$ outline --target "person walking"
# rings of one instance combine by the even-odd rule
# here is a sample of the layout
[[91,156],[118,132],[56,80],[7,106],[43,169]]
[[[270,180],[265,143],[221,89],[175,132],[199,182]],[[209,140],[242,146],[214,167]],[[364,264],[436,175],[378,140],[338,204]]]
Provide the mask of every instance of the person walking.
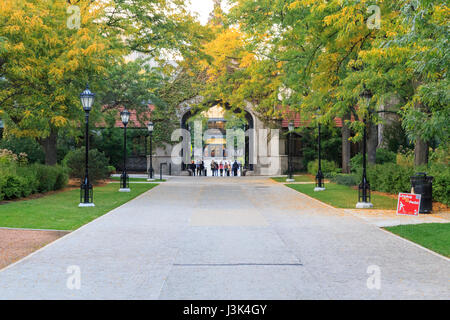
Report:
[[237,174],[239,167],[239,165],[235,159],[235,162],[234,162],[232,167],[233,171],[233,176],[237,176],[239,174]]
[[219,168],[220,172],[220,175],[222,178],[224,170],[224,166],[223,162],[220,162]]
[[218,170],[219,166],[219,165],[216,161],[215,163],[215,176],[218,176],[219,168]]
[[197,176],[201,176],[202,175],[201,166],[200,160],[198,160],[197,163],[196,168],[197,172]]
[[204,162],[202,159],[200,166],[201,171],[201,175],[205,175],[206,177],[206,169],[204,163]]
[[224,167],[226,177],[227,176],[229,176],[229,166],[228,162],[225,162]]
[[210,165],[212,174],[213,177],[215,174],[215,170],[214,172],[215,164],[214,160],[213,159]]
[[194,161],[192,159],[191,165],[190,163],[190,168],[192,172],[192,175],[195,176],[196,174],[196,166]]

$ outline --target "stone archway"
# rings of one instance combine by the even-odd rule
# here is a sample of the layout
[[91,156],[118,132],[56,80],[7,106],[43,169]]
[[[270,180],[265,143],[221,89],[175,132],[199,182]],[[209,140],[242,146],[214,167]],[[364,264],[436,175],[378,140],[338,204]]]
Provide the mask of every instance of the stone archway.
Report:
[[[242,164],[242,174],[252,174],[254,169],[254,164],[250,157],[254,154],[256,154],[255,145],[256,145],[255,136],[252,129],[255,129],[256,118],[249,109],[245,107],[241,109],[234,110],[234,113],[244,113],[245,123],[242,128],[244,136],[244,155],[238,159],[236,156],[232,157],[228,157],[228,150],[223,144],[222,147],[223,152],[216,152],[220,155],[215,154],[216,150],[215,149],[209,157],[222,159],[228,162],[235,160]],[[202,110],[195,112],[192,109],[188,104],[181,108],[182,114],[180,111],[180,128],[187,130],[191,130],[189,124],[189,120],[200,113],[205,112],[207,113],[221,104],[220,100],[206,104],[208,105],[208,111]],[[210,147],[207,142],[209,139],[205,141],[202,140],[203,144],[202,149],[202,157],[208,158],[207,154],[208,152],[207,148]],[[227,122],[216,115],[211,118],[214,123],[219,122]],[[224,140],[225,132],[223,131],[220,138],[212,137],[213,139],[220,140]],[[225,104],[223,108],[229,111],[231,108]],[[189,159],[192,159],[193,155],[192,150]],[[191,145],[193,141],[191,141],[186,144]],[[182,170],[186,170],[186,166],[183,166]]]
[[[254,111],[255,107],[249,101],[239,111],[244,111],[248,126],[246,130],[251,129],[245,139],[245,165],[246,175],[255,175],[270,176],[283,174],[287,169],[287,160],[286,137],[283,133],[273,131],[258,117]],[[205,99],[199,95],[189,100],[182,102],[177,109],[177,116],[181,129],[187,129],[187,120],[194,115],[192,106],[203,104]],[[180,160],[180,164],[176,164],[172,165],[172,172],[176,175],[188,175],[186,168],[186,162]],[[161,158],[170,162],[169,153],[174,149],[171,147],[166,150],[167,155]],[[179,154],[177,149],[177,157],[188,161],[183,153],[183,149]],[[219,101],[215,101],[205,104],[211,107],[221,102]],[[273,145],[271,139],[275,136],[276,143]],[[190,149],[185,145],[184,150]],[[183,136],[184,141],[189,139]]]

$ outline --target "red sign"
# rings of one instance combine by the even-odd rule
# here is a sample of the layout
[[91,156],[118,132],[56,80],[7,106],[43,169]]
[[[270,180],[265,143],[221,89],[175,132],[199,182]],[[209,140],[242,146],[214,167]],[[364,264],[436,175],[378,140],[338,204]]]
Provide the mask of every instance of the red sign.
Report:
[[397,215],[411,215],[418,216],[420,207],[421,195],[419,194],[414,194],[400,193],[398,198]]

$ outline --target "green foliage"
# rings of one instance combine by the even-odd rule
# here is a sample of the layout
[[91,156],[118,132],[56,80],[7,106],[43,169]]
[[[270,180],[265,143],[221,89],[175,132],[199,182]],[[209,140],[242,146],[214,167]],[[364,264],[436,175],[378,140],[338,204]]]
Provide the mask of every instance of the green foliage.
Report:
[[[321,139],[322,159],[335,162],[336,163],[340,163],[342,151],[341,137],[340,132],[340,128],[324,126],[323,125],[321,133]],[[301,144],[302,160],[304,168],[307,168],[308,163],[317,159],[318,155],[318,150],[317,139],[318,137],[317,128],[305,128],[300,132],[302,145]]]
[[395,153],[399,152],[401,150],[409,149],[413,148],[407,136],[405,131],[402,126],[401,122],[395,122],[387,126],[386,126],[383,132],[383,139],[385,143],[387,150],[391,151]]
[[20,177],[10,174],[6,175],[5,175],[0,178],[0,200],[7,199],[7,200],[21,197],[22,195],[22,188],[23,182],[21,178],[20,180]]
[[[324,174],[326,176],[330,174],[335,174],[339,172],[340,171],[335,162],[326,160],[322,160],[321,163],[322,171]],[[310,161],[307,166],[308,173],[315,176],[317,174],[318,170],[318,160],[314,160],[316,161]]]
[[14,136],[8,136],[0,141],[0,149],[6,149],[10,150],[16,154],[24,153],[27,154],[28,159],[30,163],[38,162],[39,163],[43,163],[45,159],[45,155],[41,147],[34,139],[30,138],[18,138]]
[[[396,163],[397,157],[395,153],[388,150],[386,149],[380,148],[376,150],[376,164],[392,163]],[[353,172],[357,170],[362,167],[363,158],[361,152],[350,159],[350,167]]]
[[[108,128],[100,130],[100,134],[92,136],[92,148],[96,149],[100,152],[104,153],[109,160],[108,164],[113,166],[116,168],[123,168],[123,151],[124,135],[123,128],[115,128]],[[127,155],[130,156],[134,147],[139,154],[145,154],[145,145],[148,144],[148,132],[146,128],[136,129],[129,128],[127,131]],[[132,144],[135,138],[140,140],[144,139],[145,143],[146,144]],[[147,146],[147,151],[149,150],[149,146]]]
[[33,164],[28,166],[10,166],[6,171],[4,167],[0,169],[0,200],[10,200],[28,196],[35,193],[40,193],[62,189],[67,185],[68,177],[66,170],[60,166],[47,166],[40,164]]
[[[94,135],[92,138],[92,147],[105,154],[105,155],[109,160],[109,164],[117,168],[123,167],[123,142],[124,138],[123,129],[119,128],[105,128],[107,129],[102,129],[100,135]],[[127,145],[127,152],[129,156],[131,149],[131,145],[129,142]],[[127,130],[127,139],[130,139],[131,130]]]
[[450,150],[449,145],[445,145],[443,144],[436,149],[430,152],[430,161],[433,165],[436,164],[448,166],[450,162]]
[[116,168],[113,166],[107,166],[108,171],[109,175],[116,173]]
[[376,164],[393,163],[397,162],[396,161],[396,153],[393,152],[383,148],[380,148],[376,150]]
[[[89,149],[89,177],[91,182],[93,183],[99,180],[104,179],[108,177],[108,160],[104,153],[100,152],[96,149]],[[74,178],[83,179],[85,174],[85,147],[83,147],[78,149],[70,151],[66,156],[63,161],[63,165],[68,168],[69,175]]]
[[439,164],[435,164],[430,167],[428,174],[434,177],[433,182],[433,199],[440,202],[450,206],[450,167],[447,165]]
[[52,166],[38,165],[36,164],[33,169],[35,170],[37,179],[39,181],[38,188],[38,192],[42,192],[41,193],[60,189],[66,185],[68,180],[68,176],[67,172],[63,167],[59,166]]
[[[370,185],[372,190],[390,193],[395,194],[402,192],[411,192],[411,185],[410,178],[414,173],[414,169],[412,168],[400,166],[394,163],[379,164],[381,165],[368,166],[367,174]],[[357,169],[357,176],[362,176],[362,168]]]
[[[437,201],[450,206],[450,166],[443,164],[433,164],[429,166],[415,168],[412,166],[408,166],[391,163],[385,163],[372,166],[368,166],[367,173],[368,179],[372,190],[396,194],[402,192],[411,192],[411,183],[410,179],[416,172],[426,172],[429,176],[433,176],[433,201]],[[332,180],[337,183],[349,185],[345,181],[339,182],[338,179],[347,179],[350,181],[355,177],[357,184],[358,184],[362,175],[362,168],[358,167],[356,170],[356,174],[349,175],[337,175]],[[349,177],[342,178],[345,176]]]
[[355,174],[335,174],[331,179],[332,182],[342,185],[349,186],[355,186],[359,184],[360,182],[360,178]]

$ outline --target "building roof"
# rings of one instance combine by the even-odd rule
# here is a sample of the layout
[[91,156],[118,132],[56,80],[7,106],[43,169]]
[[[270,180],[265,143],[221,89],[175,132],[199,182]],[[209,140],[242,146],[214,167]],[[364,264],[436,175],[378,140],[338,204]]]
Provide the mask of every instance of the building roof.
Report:
[[[301,127],[306,127],[310,125],[311,121],[311,120],[306,119],[302,119],[301,114],[298,112],[293,111],[289,110],[289,106],[286,111],[283,112],[282,121],[282,128],[287,128],[290,122],[294,120],[294,125],[296,128]],[[335,126],[339,128],[343,128],[343,122],[342,118],[336,117],[335,119],[334,117]],[[355,120],[352,114],[351,122]]]
[[[151,119],[151,115],[152,111],[157,107],[154,105],[150,104],[149,106],[148,104],[149,109],[148,111],[139,116],[140,119],[141,117],[141,121],[139,121],[138,116],[136,112],[136,110],[128,110],[130,113],[130,117],[129,121],[128,128],[147,128],[147,123],[145,119]],[[123,127],[123,124],[120,117],[120,113],[126,108],[123,107],[118,107],[117,109],[117,113],[115,125],[114,127]],[[107,125],[103,122],[101,122],[96,124],[96,127],[101,128],[105,127]]]

